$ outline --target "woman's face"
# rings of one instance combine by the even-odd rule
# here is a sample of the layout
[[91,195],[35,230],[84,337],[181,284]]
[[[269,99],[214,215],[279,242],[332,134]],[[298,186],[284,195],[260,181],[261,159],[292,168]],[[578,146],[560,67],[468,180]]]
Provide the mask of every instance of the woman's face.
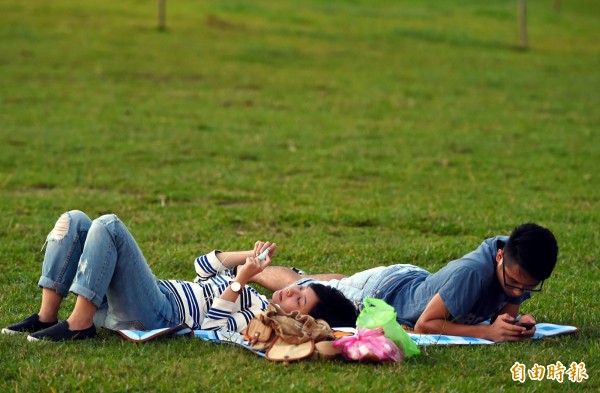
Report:
[[307,286],[292,285],[274,292],[272,298],[272,303],[279,305],[284,312],[290,312],[296,310],[300,311],[300,313],[308,315],[315,305],[318,303],[319,299],[313,289]]

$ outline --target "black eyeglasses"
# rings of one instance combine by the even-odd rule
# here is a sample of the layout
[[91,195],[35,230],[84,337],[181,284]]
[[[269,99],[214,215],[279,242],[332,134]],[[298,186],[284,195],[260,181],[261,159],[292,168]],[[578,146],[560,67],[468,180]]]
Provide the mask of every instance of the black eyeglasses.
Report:
[[544,281],[543,279],[541,282],[534,286],[526,286],[520,287],[508,284],[506,281],[505,267],[504,260],[502,263],[503,271],[503,275],[504,283],[505,287],[513,289],[517,289],[523,293],[536,292],[541,292],[543,287]]

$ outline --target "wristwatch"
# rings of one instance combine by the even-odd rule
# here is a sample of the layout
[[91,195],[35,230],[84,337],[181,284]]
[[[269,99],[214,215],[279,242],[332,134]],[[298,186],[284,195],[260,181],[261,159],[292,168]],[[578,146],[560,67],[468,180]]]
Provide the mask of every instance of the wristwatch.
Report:
[[242,289],[242,285],[240,283],[236,281],[232,281],[231,283],[230,281],[230,287],[232,291],[236,293],[240,293]]

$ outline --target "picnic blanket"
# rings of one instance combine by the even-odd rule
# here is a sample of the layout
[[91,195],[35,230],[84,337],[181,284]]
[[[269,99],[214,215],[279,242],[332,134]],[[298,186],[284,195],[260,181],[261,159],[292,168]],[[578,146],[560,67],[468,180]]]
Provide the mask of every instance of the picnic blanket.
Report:
[[[117,332],[126,339],[136,342],[144,342],[161,336],[176,335],[187,335],[207,341],[217,343],[224,343],[237,345],[245,348],[260,356],[266,356],[263,352],[253,349],[247,342],[242,334],[236,332],[224,331],[200,330],[193,330],[185,325],[180,325],[173,328],[158,329],[149,331],[129,330],[118,330]],[[416,334],[408,332],[412,340],[419,346],[444,345],[485,345],[496,344],[495,342],[479,338],[433,334]],[[579,329],[573,326],[552,324],[548,323],[538,323],[536,326],[536,331],[532,339],[543,339],[551,336],[576,333]],[[356,333],[356,329],[350,328],[333,328],[334,331],[344,332],[352,334]]]
[[[429,334],[416,334],[408,332],[409,335],[414,342],[419,346],[442,345],[459,345],[496,344],[495,342],[483,339],[470,337]],[[573,326],[552,324],[548,323],[538,323],[532,339],[543,339],[547,337],[556,335],[576,333],[579,329]]]
[[243,347],[260,356],[264,357],[266,356],[264,352],[256,350],[250,346],[244,336],[238,332],[228,331],[200,330],[193,330],[184,324],[171,328],[165,328],[148,331],[132,330],[116,330],[120,335],[130,341],[137,342],[145,342],[160,337],[185,335],[220,344],[224,343],[237,345]]

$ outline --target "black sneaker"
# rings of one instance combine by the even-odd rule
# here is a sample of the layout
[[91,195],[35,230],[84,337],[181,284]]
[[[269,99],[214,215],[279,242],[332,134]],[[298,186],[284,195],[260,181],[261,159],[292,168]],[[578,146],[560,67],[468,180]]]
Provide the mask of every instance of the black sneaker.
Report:
[[66,320],[48,328],[31,334],[27,337],[28,341],[35,341],[44,340],[55,341],[76,340],[80,340],[92,338],[96,336],[96,329],[94,325],[89,328],[81,330],[74,330],[76,331],[69,330],[69,325]]
[[48,323],[39,321],[39,314],[33,314],[32,315],[21,321],[2,329],[2,334],[10,334],[29,333],[33,333],[56,325],[58,321],[50,322]]

